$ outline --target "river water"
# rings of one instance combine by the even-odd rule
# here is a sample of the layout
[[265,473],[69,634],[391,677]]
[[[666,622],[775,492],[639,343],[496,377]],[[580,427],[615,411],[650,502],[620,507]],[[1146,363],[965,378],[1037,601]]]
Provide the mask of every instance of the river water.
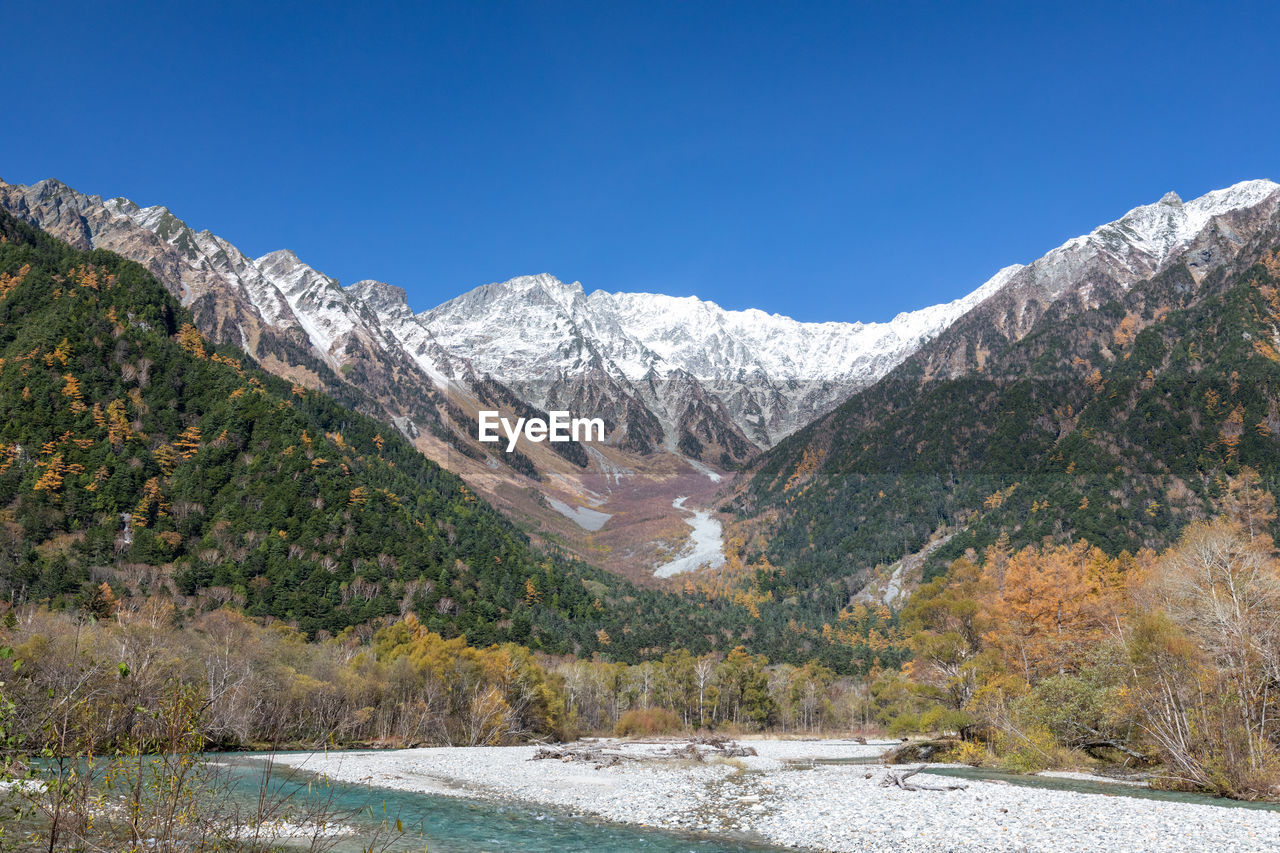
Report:
[[[311,775],[276,765],[271,784],[298,801],[321,802],[343,818],[340,822],[358,827],[358,834],[340,840],[332,849],[338,853],[355,853],[364,849],[380,824],[400,822],[404,833],[393,843],[378,850],[444,853],[465,853],[523,851],[530,853],[630,853],[777,853],[781,848],[730,839],[716,839],[610,824],[551,809],[328,782]],[[224,765],[238,794],[247,800],[255,799],[261,787],[263,763],[245,754],[225,754],[214,757]]]

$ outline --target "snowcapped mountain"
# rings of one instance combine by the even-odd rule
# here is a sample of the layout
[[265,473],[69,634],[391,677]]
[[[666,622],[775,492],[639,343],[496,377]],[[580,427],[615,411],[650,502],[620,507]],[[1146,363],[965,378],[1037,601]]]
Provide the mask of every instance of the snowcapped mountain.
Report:
[[1072,299],[1081,308],[1095,307],[1127,291],[1135,283],[1149,278],[1177,264],[1185,264],[1197,283],[1213,269],[1246,255],[1252,241],[1270,232],[1280,214],[1280,185],[1268,180],[1251,180],[1211,192],[1185,203],[1171,191],[1157,202],[1132,209],[1121,218],[1072,239],[1009,275],[1000,288],[949,328],[928,350],[921,353],[932,374],[956,376],[981,365],[992,343],[991,329],[1006,341],[1022,338],[1055,302]]
[[545,408],[552,400],[571,406],[585,402],[565,392],[567,382],[589,370],[625,395],[639,399],[662,423],[668,447],[676,445],[689,421],[690,389],[695,385],[724,408],[731,421],[753,445],[767,447],[886,373],[918,348],[1003,285],[1019,267],[1009,267],[963,299],[903,314],[886,323],[804,323],[758,310],[730,311],[698,298],[639,293],[585,292],[580,283],[566,284],[549,275],[526,276],[478,288],[416,317],[445,350],[456,355],[458,368],[489,375],[520,389],[536,404]]
[[[956,301],[904,313],[885,323],[806,323],[756,310],[732,311],[695,297],[593,291],[543,274],[478,287],[427,311],[414,312],[404,289],[372,280],[342,286],[286,250],[251,259],[212,232],[193,230],[166,208],[83,194],[51,179],[30,186],[0,184],[0,206],[82,249],[105,248],[140,262],[188,306],[206,336],[242,347],[266,369],[306,387],[317,388],[393,424],[436,461],[461,474],[484,496],[521,518],[529,530],[638,580],[652,577],[653,561],[688,530],[671,499],[685,495],[706,507],[721,487],[723,470],[758,454],[902,365],[912,382],[982,370],[989,354],[1027,334],[1049,308],[1093,307],[1174,264],[1185,263],[1196,283],[1213,269],[1250,256],[1249,245],[1275,232],[1280,186],[1267,181],[1249,181],[1184,202],[1172,193],[1047,253],[1030,264],[1010,266]],[[532,409],[562,409],[607,421],[608,446],[529,445],[510,455],[477,442],[476,412],[487,407],[529,415]]]
[[[613,443],[642,453],[664,448],[727,465],[767,447],[875,381],[968,315],[994,316],[1003,335],[1018,338],[1055,301],[1068,297],[1088,302],[1099,288],[1123,287],[1183,260],[1201,276],[1252,234],[1252,223],[1275,214],[1280,186],[1268,181],[1247,181],[1184,203],[1173,193],[1066,243],[1030,264],[1007,267],[967,295],[955,301],[900,314],[886,323],[804,322],[756,310],[730,311],[703,299],[656,294],[593,292],[544,274],[481,286],[425,312],[415,313],[401,288],[368,280],[344,288],[285,249],[252,260],[217,235],[192,229],[162,206],[142,208],[127,200],[86,196],[50,179],[28,187],[0,184],[0,205],[80,247],[106,247],[145,263],[195,311],[207,333],[245,347],[271,369],[307,384],[324,384],[314,360],[374,397],[388,415],[439,421],[443,394],[469,389],[488,376],[537,408],[564,408],[607,419]],[[941,358],[950,372],[970,368],[969,360],[952,352]],[[467,434],[466,424],[454,424],[453,435]]]

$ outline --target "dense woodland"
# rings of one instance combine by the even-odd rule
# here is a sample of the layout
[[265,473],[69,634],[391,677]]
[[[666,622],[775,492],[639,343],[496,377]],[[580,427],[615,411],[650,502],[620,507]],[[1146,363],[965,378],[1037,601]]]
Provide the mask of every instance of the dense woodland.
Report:
[[1001,762],[1022,770],[1088,763],[1089,757],[1154,767],[1156,784],[1250,798],[1280,798],[1280,573],[1280,558],[1268,529],[1276,520],[1274,496],[1259,487],[1258,473],[1246,468],[1228,483],[1216,519],[1192,523],[1169,550],[1112,556],[1086,542],[1012,550],[1004,537],[978,558],[961,558],[946,574],[921,588],[902,613],[902,633],[914,656],[902,671],[880,679],[873,689],[884,720],[896,730],[951,730],[966,736],[952,754],[974,764]]
[[[538,655],[511,643],[480,648],[429,631],[412,614],[363,639],[354,631],[318,643],[279,623],[267,626],[230,609],[211,610],[177,628],[172,607],[153,597],[136,610],[112,601],[109,619],[33,608],[7,620],[4,640],[18,664],[4,691],[24,712],[11,728],[30,746],[77,745],[82,751],[105,752],[137,741],[176,687],[192,691],[207,706],[198,729],[207,746],[225,749],[335,744],[408,745],[469,745],[513,743],[532,738],[557,740],[636,727],[642,732],[689,730],[697,727],[752,731],[770,728],[808,732],[862,724],[867,693],[818,664],[776,665],[741,648],[695,656],[683,650],[636,665]],[[659,711],[661,715],[636,717],[634,712]]]

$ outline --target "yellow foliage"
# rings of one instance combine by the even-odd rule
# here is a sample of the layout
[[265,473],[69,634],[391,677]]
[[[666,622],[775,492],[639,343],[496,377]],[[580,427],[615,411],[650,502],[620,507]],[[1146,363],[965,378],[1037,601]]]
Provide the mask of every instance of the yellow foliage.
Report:
[[176,449],[171,445],[167,443],[162,443],[153,452],[153,456],[165,477],[171,477],[180,461],[180,457]]
[[1115,616],[1124,606],[1123,570],[1130,557],[1112,558],[1083,542],[1068,546],[1052,546],[1042,549],[1028,547],[1003,559],[988,559],[983,568],[979,603],[993,625],[984,640],[1002,653],[1009,665],[1030,680],[1033,675],[1054,670],[1079,657],[1113,625]]
[[34,486],[34,491],[42,491],[57,492],[62,488],[66,471],[66,466],[63,460],[63,456],[59,452],[44,463],[45,470]]
[[114,285],[116,280],[114,275],[105,275],[96,267],[89,265],[83,265],[72,269],[69,275],[72,281],[78,283],[81,287],[97,291],[102,283],[109,287]]
[[108,467],[103,464],[95,473],[91,481],[84,487],[86,491],[95,492],[108,478],[110,473]]
[[208,357],[205,349],[203,336],[191,323],[185,323],[180,329],[176,337],[179,344],[182,348],[197,358],[204,359]]
[[62,342],[52,352],[45,355],[44,360],[47,366],[52,367],[55,361],[65,367],[69,360],[71,353],[71,348],[67,339],[65,337]]
[[16,462],[20,455],[20,448],[16,443],[11,445],[0,445],[0,453],[3,457],[3,461],[0,461],[0,473],[4,473]]
[[79,380],[73,375],[67,372],[63,377],[65,383],[61,393],[64,396],[79,401],[82,397],[82,392]]
[[191,459],[198,453],[201,447],[202,435],[198,425],[192,425],[181,432],[174,441],[174,445],[181,454],[183,459]]
[[999,508],[1012,494],[1016,489],[1019,484],[1015,483],[1006,488],[998,491],[987,497],[984,502],[984,506],[989,510]]
[[30,271],[30,264],[24,264],[16,274],[0,274],[0,300],[6,298],[9,293],[26,278]]
[[1229,455],[1234,453],[1244,432],[1243,421],[1244,410],[1242,405],[1237,405],[1232,411],[1220,428],[1219,435],[1222,442],[1227,448]]
[[1131,312],[1124,317],[1113,332],[1113,341],[1117,346],[1122,348],[1131,344],[1135,338],[1137,333],[1137,315]]
[[156,518],[164,517],[168,514],[169,506],[162,493],[158,477],[152,477],[144,484],[142,497],[131,518],[135,527],[145,527],[150,524],[153,511]]
[[818,466],[825,455],[825,451],[821,449],[815,450],[807,446],[803,451],[802,459],[784,486],[783,492],[790,491],[795,488]]
[[525,594],[524,599],[526,604],[533,604],[542,601],[542,596],[535,586],[532,578],[527,578],[525,582]]
[[976,741],[961,741],[951,750],[948,757],[950,761],[977,767],[985,766],[991,763],[993,757],[989,747]]
[[125,404],[122,400],[117,399],[110,402],[106,410],[106,421],[108,432],[108,440],[113,444],[118,445],[122,443],[133,435],[133,429],[129,420]]

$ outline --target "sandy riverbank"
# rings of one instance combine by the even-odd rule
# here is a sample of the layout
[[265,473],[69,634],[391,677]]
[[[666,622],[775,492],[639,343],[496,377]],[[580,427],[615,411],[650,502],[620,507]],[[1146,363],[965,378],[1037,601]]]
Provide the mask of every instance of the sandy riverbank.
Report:
[[1280,812],[1242,809],[1030,788],[992,782],[971,781],[963,792],[910,792],[878,785],[884,771],[875,765],[809,765],[813,759],[874,757],[886,747],[834,740],[813,741],[745,740],[759,755],[720,759],[711,750],[703,761],[666,757],[680,744],[595,742],[590,745],[621,756],[617,763],[532,759],[535,747],[442,748],[279,756],[278,761],[347,781],[405,790],[481,798],[518,800],[563,808],[618,822],[698,832],[748,834],[776,844],[829,851],[928,851],[1162,851],[1274,851],[1280,848]]

